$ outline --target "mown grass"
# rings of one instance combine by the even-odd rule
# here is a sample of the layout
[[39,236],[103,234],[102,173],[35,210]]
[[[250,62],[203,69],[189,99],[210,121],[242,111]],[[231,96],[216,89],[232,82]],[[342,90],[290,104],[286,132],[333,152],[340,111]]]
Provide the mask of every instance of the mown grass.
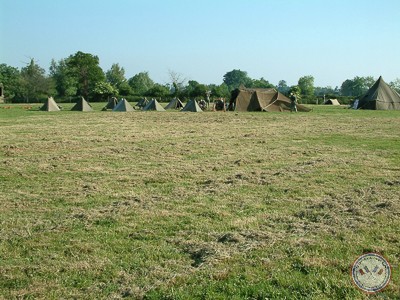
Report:
[[95,104],[95,112],[85,113],[65,111],[50,113],[24,109],[16,105],[0,112],[0,298],[64,298],[227,299],[363,299],[372,298],[355,289],[349,274],[351,265],[359,255],[371,251],[383,253],[393,265],[393,278],[388,288],[373,298],[396,298],[400,293],[399,276],[400,238],[400,143],[399,138],[400,112],[355,111],[342,108],[315,106],[313,112],[293,114],[281,113],[216,113],[146,112],[116,113],[99,111],[105,104]]

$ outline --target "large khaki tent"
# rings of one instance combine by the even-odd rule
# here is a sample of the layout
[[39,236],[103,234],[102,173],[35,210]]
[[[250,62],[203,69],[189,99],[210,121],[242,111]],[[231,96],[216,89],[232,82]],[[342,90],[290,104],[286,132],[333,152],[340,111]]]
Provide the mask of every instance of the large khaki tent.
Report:
[[[253,89],[244,88],[240,88],[232,91],[231,99],[229,105],[229,110],[240,111],[265,111],[269,112],[278,111],[290,111],[290,106],[291,102],[289,98],[272,88],[270,89],[263,89],[259,88]],[[298,104],[296,109],[299,111],[306,112],[310,111],[310,109],[302,105]]]
[[166,105],[165,109],[180,109],[184,107],[183,103],[181,102],[179,98],[174,98]]
[[400,96],[395,90],[391,89],[389,85],[383,80],[382,76],[380,76],[373,86],[368,90],[366,94],[359,99],[357,109],[387,110],[400,110]]
[[117,106],[118,102],[117,98],[113,97],[111,98],[110,98],[107,104],[102,110],[104,111],[108,109],[111,109],[112,110]]
[[60,109],[59,107],[53,98],[54,97],[48,97],[47,101],[44,104],[40,109],[42,111],[60,111]]
[[118,102],[117,106],[111,111],[117,112],[121,112],[134,111],[134,110],[130,103],[125,99],[122,99]]
[[85,97],[81,97],[81,99],[77,101],[77,103],[72,107],[71,111],[93,111],[92,107],[91,106],[84,98]]
[[194,100],[190,100],[181,111],[186,112],[202,112],[202,110],[196,101],[193,99]]
[[146,105],[143,109],[143,111],[165,111],[165,110],[159,103],[156,99],[154,99]]
[[326,105],[333,105],[340,106],[340,104],[338,100],[336,99],[328,99],[323,103]]

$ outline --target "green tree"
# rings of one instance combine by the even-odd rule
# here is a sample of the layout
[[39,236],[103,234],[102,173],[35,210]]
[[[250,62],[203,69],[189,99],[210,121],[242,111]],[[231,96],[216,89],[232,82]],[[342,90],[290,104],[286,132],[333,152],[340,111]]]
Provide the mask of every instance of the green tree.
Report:
[[87,98],[94,95],[92,93],[96,85],[96,83],[105,81],[105,76],[99,64],[99,58],[91,54],[78,51],[77,53],[68,57],[66,62],[67,72],[68,77],[72,77],[76,79],[77,87],[77,93]]
[[50,86],[50,83],[47,77],[46,78],[45,70],[38,65],[32,58],[30,62],[26,67],[21,69],[21,85],[22,93],[23,97],[26,102],[34,101],[38,101],[44,94],[47,94]]
[[181,96],[192,98],[198,98],[196,97],[204,98],[206,97],[207,87],[206,85],[198,83],[198,82],[193,80],[189,80],[187,85],[184,90],[181,94]]
[[284,94],[288,94],[288,93],[290,89],[290,87],[288,86],[286,81],[284,80],[280,80],[278,84],[277,89],[279,92]]
[[21,82],[20,71],[16,68],[9,66],[5,64],[0,64],[0,81],[3,85],[4,91],[4,96],[6,101],[12,102],[17,96],[21,94],[21,88],[20,84]]
[[94,85],[92,93],[93,95],[95,100],[98,101],[103,101],[114,95],[116,95],[118,91],[117,90],[116,88],[112,86],[109,82],[104,81],[102,82],[96,82],[95,87]]
[[253,79],[250,87],[255,88],[275,88],[275,86],[274,85],[270,83],[262,77],[259,79]]
[[150,77],[148,72],[140,72],[128,80],[128,83],[131,88],[132,89],[134,94],[138,96],[142,96],[146,95],[147,92],[154,87],[155,83],[154,82]]
[[242,84],[246,87],[251,87],[252,83],[252,79],[247,75],[247,72],[235,69],[231,71],[226,73],[223,77],[223,81],[228,87],[230,91],[240,87]]
[[163,85],[157,84],[158,83],[154,84],[152,88],[151,88],[146,92],[144,96],[156,97],[163,98],[169,96],[170,92],[169,88]]
[[298,85],[301,91],[301,95],[304,97],[311,98],[314,96],[314,77],[310,75],[306,76],[304,76],[299,79],[298,81]]
[[54,82],[56,91],[58,96],[63,97],[68,97],[71,101],[71,97],[76,96],[78,88],[78,84],[77,77],[73,73],[68,71],[67,63],[66,65],[67,60],[65,59],[60,60],[58,63],[53,59],[50,66],[50,75]]
[[220,97],[225,98],[229,98],[230,96],[229,87],[224,83],[220,84],[222,85],[212,87],[211,90],[211,95],[220,98]]
[[120,67],[118,63],[114,63],[111,67],[106,73],[106,79],[108,83],[109,83],[115,88],[119,90],[119,88],[125,81],[126,83],[125,72],[125,71],[123,67]]
[[373,85],[375,81],[373,77],[372,76],[362,77],[357,76],[352,79],[348,79],[343,82],[341,86],[341,94],[344,96],[360,96],[366,93],[369,88]]
[[389,85],[391,88],[395,90],[399,93],[400,93],[400,78],[396,78],[395,80],[390,82]]

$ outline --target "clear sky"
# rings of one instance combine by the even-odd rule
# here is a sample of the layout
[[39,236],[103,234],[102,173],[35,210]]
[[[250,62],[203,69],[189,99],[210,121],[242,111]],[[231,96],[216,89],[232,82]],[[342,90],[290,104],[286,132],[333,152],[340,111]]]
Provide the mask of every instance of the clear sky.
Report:
[[0,62],[19,68],[23,66],[33,57],[42,68],[49,69],[51,59],[59,60],[81,51],[97,55],[104,71],[108,70],[114,62],[125,68],[127,79],[142,71],[148,71],[152,79],[162,84],[169,81],[168,70],[180,73],[184,77],[207,84],[212,83],[221,84],[225,73],[234,69],[246,71],[251,78],[264,78],[274,84],[283,79],[290,85],[295,85],[301,76],[314,75],[316,86],[340,86],[343,81],[358,76],[382,77],[388,82],[400,77],[400,0],[194,0],[0,0]]

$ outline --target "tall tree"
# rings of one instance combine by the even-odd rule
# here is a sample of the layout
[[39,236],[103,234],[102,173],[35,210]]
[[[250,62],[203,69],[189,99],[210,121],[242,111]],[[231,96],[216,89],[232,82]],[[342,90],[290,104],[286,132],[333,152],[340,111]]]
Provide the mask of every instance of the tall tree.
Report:
[[230,94],[228,86],[224,83],[220,84],[222,85],[212,87],[211,90],[211,95],[215,96],[216,97],[229,98],[230,96]]
[[128,81],[129,86],[132,88],[134,94],[138,96],[143,96],[153,87],[155,83],[154,82],[150,77],[148,72],[141,72],[131,77]]
[[306,76],[304,76],[299,79],[298,81],[298,85],[301,91],[301,95],[304,97],[313,97],[314,95],[314,77],[310,75]]
[[65,59],[61,59],[58,63],[53,59],[50,66],[50,75],[54,82],[55,86],[58,96],[62,97],[66,97],[70,98],[76,95],[78,88],[77,77],[73,73],[69,71],[66,62],[68,61]]
[[278,84],[277,88],[280,93],[287,94],[289,92],[290,88],[287,84],[288,83],[284,80],[280,80]]
[[261,78],[257,80],[258,79],[253,79],[250,87],[255,88],[275,88],[275,86],[274,85],[270,83],[262,77]]
[[79,51],[76,54],[69,56],[66,62],[67,70],[69,75],[76,78],[77,84],[77,93],[87,98],[93,95],[93,91],[97,82],[105,81],[105,76],[99,64],[99,59],[97,56]]
[[246,87],[251,87],[252,83],[252,79],[247,75],[247,72],[235,69],[231,71],[226,73],[223,77],[223,81],[228,87],[230,91],[231,91],[243,85]]
[[360,96],[366,93],[369,88],[373,85],[375,81],[373,77],[372,76],[362,77],[357,76],[352,79],[348,79],[343,82],[341,86],[341,94],[344,96]]
[[45,70],[38,65],[32,57],[31,62],[21,69],[21,80],[22,93],[24,98],[26,102],[33,101],[38,101],[42,95],[48,93],[49,85],[49,81],[46,76]]
[[183,92],[185,84],[185,83],[187,80],[183,75],[179,73],[172,70],[168,70],[168,73],[171,84],[171,89],[172,95],[173,97],[177,97],[181,96],[180,93]]
[[124,82],[126,81],[125,75],[125,71],[123,67],[120,67],[118,63],[114,63],[111,67],[106,73],[106,79],[114,88],[119,89],[120,85]]
[[0,64],[0,81],[3,85],[4,91],[4,96],[7,102],[8,101],[13,101],[17,96],[21,94],[21,87],[20,82],[21,84],[20,72],[17,68],[9,66],[5,64]]
[[392,81],[389,83],[390,87],[397,91],[399,94],[400,92],[400,78],[397,78],[393,81]]

